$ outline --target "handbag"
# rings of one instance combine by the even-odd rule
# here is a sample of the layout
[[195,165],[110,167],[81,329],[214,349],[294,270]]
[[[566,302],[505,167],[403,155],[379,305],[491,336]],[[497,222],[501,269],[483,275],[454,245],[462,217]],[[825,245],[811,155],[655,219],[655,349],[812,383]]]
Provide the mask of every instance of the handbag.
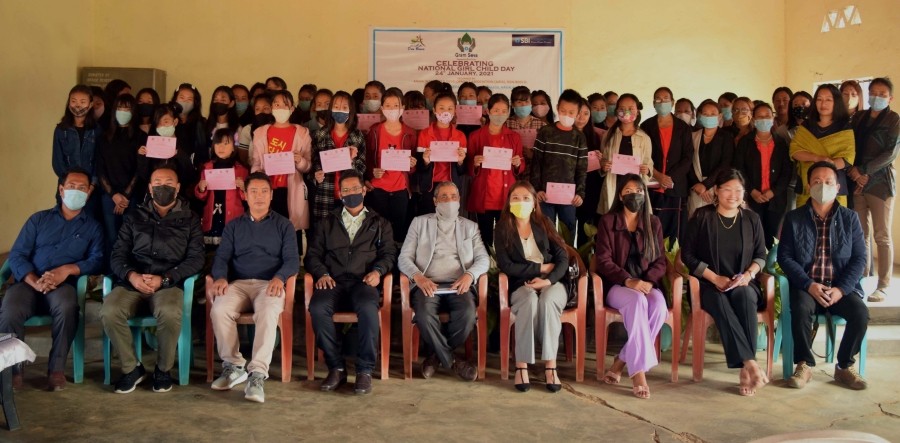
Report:
[[578,281],[586,272],[585,266],[579,254],[573,247],[567,245],[565,246],[568,256],[568,262],[567,271],[561,280],[567,292],[567,301],[564,309],[571,309],[577,307],[578,297]]

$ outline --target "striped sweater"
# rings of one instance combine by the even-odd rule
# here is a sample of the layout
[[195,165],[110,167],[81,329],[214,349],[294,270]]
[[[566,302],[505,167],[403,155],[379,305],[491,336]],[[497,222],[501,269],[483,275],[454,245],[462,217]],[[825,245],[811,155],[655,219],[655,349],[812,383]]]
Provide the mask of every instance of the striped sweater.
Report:
[[547,182],[564,183],[574,183],[576,187],[576,194],[584,199],[585,191],[585,179],[588,160],[587,155],[588,151],[585,137],[582,132],[573,129],[568,131],[559,129],[556,124],[543,126],[538,132],[533,150],[533,156],[530,163],[529,178],[530,182],[538,192],[545,191]]

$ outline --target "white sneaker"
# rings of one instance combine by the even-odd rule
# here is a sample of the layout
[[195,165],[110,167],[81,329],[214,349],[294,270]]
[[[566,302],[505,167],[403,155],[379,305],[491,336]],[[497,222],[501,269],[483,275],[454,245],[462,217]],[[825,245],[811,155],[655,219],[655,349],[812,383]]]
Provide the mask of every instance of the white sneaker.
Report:
[[245,388],[245,399],[251,401],[260,403],[264,403],[265,397],[263,386],[266,378],[264,374],[257,372],[253,372],[250,376],[247,384]]
[[214,390],[222,391],[231,389],[235,386],[247,380],[248,374],[244,368],[240,366],[236,366],[226,363],[223,370],[222,374],[212,383],[211,388]]

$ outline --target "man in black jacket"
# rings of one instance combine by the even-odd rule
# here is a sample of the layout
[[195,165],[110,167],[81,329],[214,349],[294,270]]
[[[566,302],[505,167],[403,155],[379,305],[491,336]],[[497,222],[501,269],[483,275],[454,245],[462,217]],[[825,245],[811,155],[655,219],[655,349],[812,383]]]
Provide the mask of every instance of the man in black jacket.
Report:
[[363,206],[365,191],[362,176],[353,170],[342,171],[340,182],[340,193],[344,207],[333,211],[316,226],[316,232],[310,242],[305,260],[306,270],[315,278],[315,288],[309,307],[317,347],[324,351],[329,374],[321,386],[322,391],[333,391],[346,382],[347,378],[337,332],[332,318],[334,313],[345,306],[357,314],[359,340],[356,370],[355,392],[362,395],[371,392],[371,376],[375,363],[379,333],[379,298],[378,287],[383,276],[391,271],[396,259],[396,248],[390,222]]
[[866,389],[867,383],[854,369],[854,357],[860,350],[862,340],[866,333],[870,313],[862,300],[863,294],[860,282],[866,263],[866,249],[859,219],[855,212],[838,204],[836,198],[839,188],[836,166],[829,162],[817,162],[807,171],[811,200],[786,215],[778,251],[778,261],[791,286],[790,302],[794,351],[795,372],[787,382],[790,387],[803,388],[811,378],[815,361],[811,348],[812,315],[827,313],[840,316],[848,322],[838,350],[834,376],[835,380],[852,389]]
[[166,392],[172,389],[172,380],[168,372],[174,365],[177,341],[181,330],[183,299],[183,291],[179,286],[188,277],[200,271],[203,266],[205,257],[200,220],[190,209],[188,202],[177,197],[180,185],[176,171],[168,167],[161,167],[152,173],[149,188],[151,198],[126,217],[111,255],[111,267],[118,280],[116,286],[106,298],[101,309],[103,327],[120,356],[123,374],[115,385],[115,393],[130,393],[145,377],[147,373],[135,355],[131,331],[126,320],[135,315],[141,302],[146,301],[157,320],[158,355],[156,368],[153,375],[153,392]]

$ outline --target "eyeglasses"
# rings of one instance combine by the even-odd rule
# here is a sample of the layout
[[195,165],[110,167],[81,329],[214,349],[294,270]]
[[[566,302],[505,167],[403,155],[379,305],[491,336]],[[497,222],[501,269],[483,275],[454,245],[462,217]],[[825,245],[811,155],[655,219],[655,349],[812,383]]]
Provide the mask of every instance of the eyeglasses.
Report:
[[341,191],[344,194],[352,194],[359,193],[364,189],[360,186],[356,186],[352,188],[342,188]]

